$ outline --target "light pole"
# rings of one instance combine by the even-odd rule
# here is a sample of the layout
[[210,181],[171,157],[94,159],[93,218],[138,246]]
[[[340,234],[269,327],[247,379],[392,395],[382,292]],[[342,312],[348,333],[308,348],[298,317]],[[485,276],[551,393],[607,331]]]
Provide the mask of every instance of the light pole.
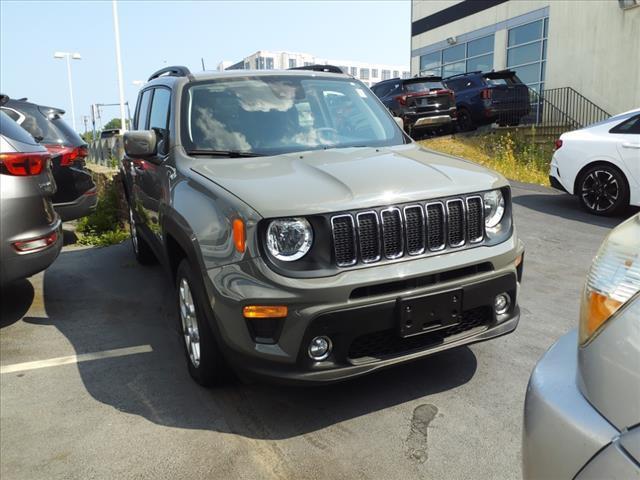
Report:
[[119,90],[119,100],[122,133],[126,131],[127,127],[125,119],[125,108],[124,91],[121,56],[120,43],[119,21],[118,14],[117,1],[113,0],[112,4],[114,27],[115,44],[116,50],[116,56]]
[[58,52],[60,51],[54,53],[54,59],[61,59],[66,58],[69,89],[71,104],[71,109],[72,121],[73,129],[76,130],[76,123],[74,103],[73,91],[71,71],[70,60],[81,60],[81,55],[75,51],[74,53],[68,52]]

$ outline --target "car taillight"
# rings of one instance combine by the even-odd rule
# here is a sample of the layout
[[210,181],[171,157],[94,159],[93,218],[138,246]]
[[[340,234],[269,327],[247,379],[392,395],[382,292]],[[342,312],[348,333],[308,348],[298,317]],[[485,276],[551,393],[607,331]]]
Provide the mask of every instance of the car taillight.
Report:
[[557,139],[555,142],[555,149],[557,150],[562,147],[563,143],[564,142],[560,139]]
[[490,89],[483,89],[481,92],[481,99],[491,99],[492,97],[492,90]]
[[406,101],[407,97],[406,95],[397,95],[399,96],[395,96],[394,99],[399,102],[400,105],[406,105]]
[[60,166],[68,166],[73,164],[77,160],[85,159],[88,155],[88,150],[86,146],[71,147],[67,147],[58,145],[44,145],[49,151],[53,155],[61,155]]
[[51,233],[44,236],[24,241],[13,242],[13,245],[16,250],[20,252],[30,252],[43,249],[53,244],[57,241],[58,237],[57,230]]
[[30,153],[0,153],[0,172],[15,176],[32,176],[39,175],[45,169],[50,156],[49,152],[34,152]]

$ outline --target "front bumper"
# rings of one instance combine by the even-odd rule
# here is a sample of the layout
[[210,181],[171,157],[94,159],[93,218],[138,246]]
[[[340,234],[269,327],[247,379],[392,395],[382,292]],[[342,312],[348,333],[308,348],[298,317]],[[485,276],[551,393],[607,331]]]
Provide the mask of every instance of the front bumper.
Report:
[[[278,276],[258,258],[209,271],[213,292],[211,303],[216,325],[226,357],[235,369],[253,375],[289,383],[326,383],[347,379],[393,365],[417,359],[449,348],[485,340],[511,332],[516,328],[519,317],[517,302],[522,266],[516,270],[513,260],[523,252],[523,246],[514,237],[495,247],[483,247],[427,258],[345,272],[332,277],[308,279],[294,279]],[[462,318],[460,324],[448,330],[426,333],[403,339],[397,334],[397,298],[425,296],[453,290],[462,290]],[[273,342],[256,339],[251,323],[242,317],[242,307],[248,305],[284,305],[288,306],[290,315],[275,327]],[[307,348],[311,339],[318,335],[329,335],[334,347],[331,356],[322,362],[312,362],[307,355]],[[495,294],[508,291],[513,302],[508,312],[496,318],[492,308]],[[438,280],[427,284],[411,282],[438,274]],[[382,286],[382,290],[361,294],[363,288]]]
[[525,402],[522,452],[523,464],[523,478],[528,479],[559,478],[574,478],[589,461],[595,455],[620,434],[611,424],[594,409],[581,393],[576,382],[577,366],[577,331],[573,330],[561,338],[548,350],[535,367],[528,384]]

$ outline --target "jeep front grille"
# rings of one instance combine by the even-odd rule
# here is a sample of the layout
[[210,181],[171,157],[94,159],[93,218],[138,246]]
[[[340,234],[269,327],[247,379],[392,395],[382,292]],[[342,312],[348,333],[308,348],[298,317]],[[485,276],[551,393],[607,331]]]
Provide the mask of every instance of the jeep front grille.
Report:
[[337,215],[331,218],[334,252],[336,264],[340,267],[349,267],[360,263],[367,264],[409,256],[423,255],[449,249],[457,249],[474,246],[484,239],[484,208],[481,196],[474,195],[463,198],[456,198],[402,206],[393,206]]

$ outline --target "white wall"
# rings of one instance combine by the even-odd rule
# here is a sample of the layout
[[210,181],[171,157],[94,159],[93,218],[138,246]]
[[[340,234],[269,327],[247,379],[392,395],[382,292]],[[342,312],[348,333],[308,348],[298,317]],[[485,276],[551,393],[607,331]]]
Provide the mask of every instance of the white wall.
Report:
[[[545,88],[571,87],[610,113],[615,114],[640,106],[640,7],[623,11],[618,6],[617,0],[512,0],[414,37],[411,42],[412,51],[444,40],[449,37],[461,35],[549,6],[549,24]],[[457,1],[429,1],[413,0],[413,22],[459,2]],[[494,57],[494,69],[506,68],[506,30],[498,30],[495,34]],[[411,71],[416,74],[419,69],[419,56],[411,56]]]

